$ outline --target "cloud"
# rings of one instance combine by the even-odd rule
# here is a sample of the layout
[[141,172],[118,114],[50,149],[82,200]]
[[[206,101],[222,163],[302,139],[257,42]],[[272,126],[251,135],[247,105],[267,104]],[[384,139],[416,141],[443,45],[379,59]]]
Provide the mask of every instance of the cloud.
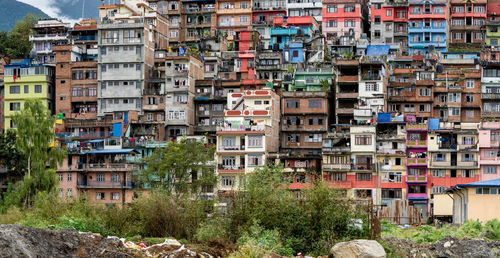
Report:
[[74,19],[64,15],[58,6],[61,2],[66,3],[70,1],[71,0],[16,0],[19,2],[25,3],[33,6],[40,9],[41,10],[51,17],[56,18],[62,19],[65,22],[69,22],[69,23],[73,24],[79,21],[79,19]]

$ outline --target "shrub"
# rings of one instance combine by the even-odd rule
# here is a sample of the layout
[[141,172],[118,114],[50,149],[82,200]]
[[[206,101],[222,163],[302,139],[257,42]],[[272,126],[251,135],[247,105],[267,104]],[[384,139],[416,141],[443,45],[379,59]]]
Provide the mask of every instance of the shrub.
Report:
[[500,222],[498,219],[494,219],[487,222],[486,223],[484,227],[484,231],[486,232],[486,236],[488,239],[495,240],[500,240]]
[[24,215],[23,214],[19,208],[15,206],[11,206],[7,211],[5,214],[0,214],[0,224],[14,224],[18,222]]
[[221,218],[215,218],[211,220],[201,223],[197,230],[195,235],[195,239],[199,242],[205,243],[216,242],[226,241],[228,238],[227,229],[226,231],[227,225],[227,221]]

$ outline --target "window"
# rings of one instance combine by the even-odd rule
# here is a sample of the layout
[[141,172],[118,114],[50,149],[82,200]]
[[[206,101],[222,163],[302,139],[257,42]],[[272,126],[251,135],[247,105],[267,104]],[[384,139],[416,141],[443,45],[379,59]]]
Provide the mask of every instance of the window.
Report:
[[59,174],[58,176],[59,178],[59,182],[63,182],[63,174]]
[[493,150],[485,150],[484,153],[485,158],[487,158],[496,157],[497,155],[497,151]]
[[120,193],[116,192],[112,192],[114,193],[111,193],[111,199],[114,200],[119,200],[120,198]]
[[484,166],[483,171],[484,174],[497,174],[497,167],[495,166]]
[[499,133],[498,131],[494,132],[492,131],[490,134],[490,141],[498,141],[499,139]]
[[387,173],[382,173],[382,182],[398,183],[402,182],[402,173],[400,172],[385,172]]
[[427,88],[420,88],[419,91],[419,96],[431,96],[431,89]]
[[465,154],[462,154],[462,161],[469,162],[474,161],[474,154],[467,153],[463,153]]
[[408,185],[408,193],[413,194],[422,194],[426,193],[426,190],[427,186],[425,185]]
[[400,158],[395,158],[395,165],[398,166],[402,165],[402,159]]
[[356,181],[372,181],[372,174],[370,173],[356,173]]
[[308,107],[311,108],[321,108],[322,106],[322,101],[320,100],[309,100],[308,103]]
[[248,9],[248,2],[241,2],[240,5],[240,9]]
[[462,33],[458,32],[454,34],[454,38],[457,40],[461,40],[462,38]]
[[20,103],[18,102],[13,102],[15,103],[10,103],[10,111],[16,111],[20,110]]
[[411,9],[411,13],[414,14],[420,14],[421,12],[421,7],[414,7]]
[[344,8],[344,12],[355,12],[355,6],[353,5],[345,5]]
[[449,110],[449,116],[460,116],[460,108],[454,107],[450,107]]
[[443,153],[438,153],[434,155],[434,160],[437,161],[446,161],[446,155]]
[[375,24],[379,24],[381,21],[381,20],[380,16],[375,16],[374,19]]
[[473,137],[463,137],[462,140],[462,144],[468,145],[472,145],[475,144],[475,138]]
[[433,170],[432,172],[432,176],[435,177],[443,177],[443,179],[446,175],[446,171],[444,170]]
[[105,198],[105,193],[103,192],[96,192],[96,199],[99,200],[104,200]]
[[443,14],[444,12],[444,8],[440,6],[436,6],[435,8],[434,6],[434,13],[437,14]]
[[374,91],[378,91],[378,84],[376,83],[366,83],[365,85],[365,89],[367,92]]
[[291,143],[295,143],[300,142],[300,134],[289,134],[287,137],[288,142]]
[[474,172],[476,171],[472,170],[462,170],[462,177],[467,178],[473,178],[475,173]]
[[392,31],[392,24],[390,23],[386,23],[385,26],[385,30],[388,32]]
[[456,13],[463,13],[464,11],[464,7],[462,6],[454,6],[453,8],[453,12]]
[[222,176],[221,178],[221,182],[222,186],[233,186],[235,181],[235,177],[233,176]]
[[485,13],[485,7],[483,6],[474,6],[474,12],[477,13]]
[[346,19],[344,22],[344,27],[355,27],[355,20],[353,19]]
[[99,182],[105,182],[105,174],[97,174],[96,177],[96,181]]
[[382,198],[387,199],[401,199],[402,197],[402,189],[396,188],[384,188],[386,189],[382,189]]
[[433,186],[432,189],[432,194],[441,194],[445,193],[446,189],[446,187],[444,186]]
[[459,93],[449,93],[448,96],[448,100],[449,102],[453,102],[457,103],[461,102],[461,94]]
[[337,27],[338,25],[338,24],[337,20],[327,20],[327,27]]
[[240,16],[239,22],[242,23],[248,23],[248,16]]
[[380,10],[381,8],[381,4],[379,3],[373,3],[373,5],[376,10]]
[[356,135],[355,138],[355,144],[358,145],[371,145],[372,143],[372,137],[369,135]]
[[466,80],[466,88],[471,89],[475,88],[474,87],[474,80],[470,79]]
[[337,6],[335,5],[330,5],[328,6],[327,7],[327,12],[330,13],[337,13],[338,9],[337,11]]
[[178,34],[178,30],[170,30],[169,33],[170,37],[173,38],[177,38],[179,33]]
[[392,16],[392,9],[387,9],[386,12],[386,16],[388,17]]
[[61,198],[63,197],[63,188],[58,188],[58,197]]
[[42,86],[40,85],[35,85],[35,93],[41,93],[42,91]]
[[381,33],[380,30],[375,30],[374,33],[374,37],[376,38],[380,38],[381,37]]
[[322,142],[322,134],[309,134],[307,138],[306,137],[306,142]]
[[72,181],[72,173],[68,173],[67,176],[67,181],[70,182]]
[[261,164],[262,156],[260,155],[248,155],[248,165],[251,166],[260,166]]
[[9,89],[9,93],[12,94],[19,94],[20,92],[20,86],[16,85],[17,86],[10,86]]
[[248,147],[262,147],[262,136],[250,135],[248,137]]
[[457,170],[453,169],[451,170],[450,171],[450,177],[455,178],[457,177]]
[[113,173],[111,176],[111,182],[120,182],[120,175],[116,173]]
[[168,120],[184,120],[185,118],[185,111],[169,111],[168,114]]
[[73,193],[72,195],[72,190],[73,189],[69,188],[67,190],[67,197],[72,197]]
[[29,85],[24,85],[24,92],[25,94],[29,93]]

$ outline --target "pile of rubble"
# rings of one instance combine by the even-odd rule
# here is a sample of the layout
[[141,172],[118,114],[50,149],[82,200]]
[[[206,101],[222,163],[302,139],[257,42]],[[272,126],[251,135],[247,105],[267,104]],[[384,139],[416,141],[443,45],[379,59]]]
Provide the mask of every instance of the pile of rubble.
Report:
[[0,257],[110,257],[166,257],[170,258],[183,257],[195,257],[206,258],[223,256],[216,248],[205,247],[206,251],[197,251],[183,245],[174,239],[167,239],[162,243],[153,245],[148,247],[143,244],[136,245],[135,243],[125,241],[116,237],[104,237],[98,234],[79,232],[73,229],[55,230],[51,230],[20,226],[21,225],[0,225]]

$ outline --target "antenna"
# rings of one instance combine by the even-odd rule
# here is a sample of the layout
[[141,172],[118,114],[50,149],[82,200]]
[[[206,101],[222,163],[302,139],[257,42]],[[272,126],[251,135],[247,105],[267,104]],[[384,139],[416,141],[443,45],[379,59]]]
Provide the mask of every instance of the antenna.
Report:
[[85,0],[83,0],[82,3],[82,13],[81,18],[83,21],[84,17],[85,4]]

